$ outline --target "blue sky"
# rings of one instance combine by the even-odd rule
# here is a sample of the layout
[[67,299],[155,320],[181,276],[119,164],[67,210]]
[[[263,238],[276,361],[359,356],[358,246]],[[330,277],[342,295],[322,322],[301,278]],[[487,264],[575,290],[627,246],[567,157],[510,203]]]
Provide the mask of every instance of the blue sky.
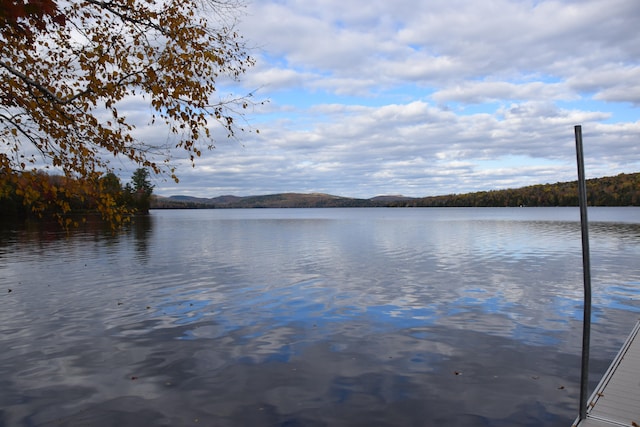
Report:
[[245,119],[258,131],[241,134],[237,140],[219,139],[214,150],[204,153],[194,167],[178,161],[179,184],[156,178],[156,193],[165,196],[179,194],[208,197],[230,194],[241,196],[287,192],[320,192],[343,196],[368,198],[384,194],[423,196],[517,187],[576,179],[574,125],[583,125],[587,176],[594,177],[640,172],[640,2],[629,0],[535,1],[505,0],[433,0],[418,2],[414,0],[257,0],[247,3],[239,17],[238,29],[251,47],[256,63],[236,86],[224,88],[233,94],[255,93],[255,99],[269,101],[250,110]]

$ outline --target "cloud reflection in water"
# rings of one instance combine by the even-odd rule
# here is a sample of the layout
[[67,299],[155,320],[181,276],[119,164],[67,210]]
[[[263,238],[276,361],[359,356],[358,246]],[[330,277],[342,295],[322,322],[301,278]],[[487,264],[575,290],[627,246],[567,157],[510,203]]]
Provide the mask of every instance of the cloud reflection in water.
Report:
[[[579,226],[575,221],[552,218],[573,215],[573,210],[282,210],[154,212],[153,226],[142,233],[105,238],[82,238],[25,245],[5,241],[13,262],[0,257],[3,285],[11,284],[13,292],[0,299],[3,351],[1,358],[0,424],[41,424],[54,421],[61,425],[140,425],[187,425],[197,420],[206,425],[568,425],[575,415],[578,387],[582,284]],[[640,309],[637,223],[599,223],[593,227],[594,306],[593,381],[605,370]]]

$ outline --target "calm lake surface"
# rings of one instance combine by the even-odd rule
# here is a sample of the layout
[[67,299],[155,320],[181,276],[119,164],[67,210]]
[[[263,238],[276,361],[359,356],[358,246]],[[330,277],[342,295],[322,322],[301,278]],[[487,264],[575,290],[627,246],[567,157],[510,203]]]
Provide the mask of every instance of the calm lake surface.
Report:
[[[0,425],[5,426],[519,426],[569,426],[578,413],[583,289],[579,208],[379,209],[284,209],[152,211],[150,217],[115,235],[91,223],[68,235],[51,227],[0,226]],[[591,386],[595,386],[640,316],[640,208],[589,208],[593,291]]]

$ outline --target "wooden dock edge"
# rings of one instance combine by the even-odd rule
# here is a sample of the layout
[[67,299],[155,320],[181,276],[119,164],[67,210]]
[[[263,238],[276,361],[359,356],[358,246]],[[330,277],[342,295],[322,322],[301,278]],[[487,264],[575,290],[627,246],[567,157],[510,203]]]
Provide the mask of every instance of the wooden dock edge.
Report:
[[594,391],[588,401],[587,417],[584,419],[577,418],[572,425],[572,427],[595,427],[618,426],[625,426],[640,427],[640,418],[636,421],[630,420],[623,421],[599,417],[593,413],[600,397],[604,395],[604,391],[616,372],[635,339],[640,335],[640,320],[638,320],[635,326],[616,356]]

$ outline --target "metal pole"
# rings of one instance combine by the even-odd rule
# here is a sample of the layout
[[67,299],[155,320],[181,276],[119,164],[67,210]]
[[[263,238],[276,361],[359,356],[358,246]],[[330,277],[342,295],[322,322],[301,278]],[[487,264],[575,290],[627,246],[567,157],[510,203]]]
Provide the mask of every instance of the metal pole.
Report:
[[584,169],[584,161],[582,141],[582,130],[580,125],[576,125],[574,129],[575,133],[577,160],[578,172],[578,183],[580,210],[582,237],[582,247],[584,290],[583,327],[581,377],[580,402],[580,419],[586,419],[588,392],[589,353],[590,345],[591,313],[591,283],[587,208],[587,200],[586,183]]

